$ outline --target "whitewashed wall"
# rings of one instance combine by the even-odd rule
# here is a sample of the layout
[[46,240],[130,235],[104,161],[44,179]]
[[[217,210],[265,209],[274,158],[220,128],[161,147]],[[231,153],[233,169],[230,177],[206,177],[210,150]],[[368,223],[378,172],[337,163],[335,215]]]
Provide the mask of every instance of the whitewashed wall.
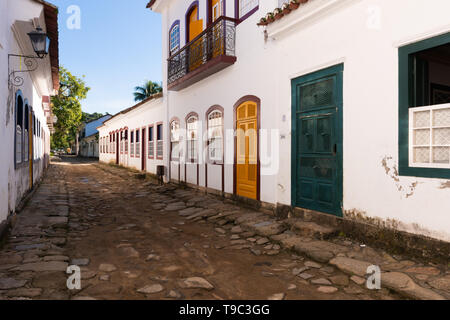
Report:
[[[175,116],[181,119],[181,127],[185,127],[184,116],[193,111],[198,113],[201,120],[205,121],[205,112],[212,105],[221,105],[225,110],[225,128],[233,128],[233,104],[244,95],[255,95],[261,99],[261,128],[279,130],[279,169],[276,173],[261,176],[261,201],[291,205],[291,79],[344,62],[344,130],[344,186],[343,210],[348,214],[353,211],[395,226],[400,229],[450,241],[450,189],[440,187],[447,181],[438,179],[400,177],[398,182],[386,173],[386,169],[382,164],[383,159],[388,159],[387,164],[392,169],[398,166],[398,47],[450,31],[448,15],[450,2],[446,0],[436,0],[431,3],[418,0],[398,0],[394,1],[376,0],[312,0],[305,6],[267,28],[269,38],[265,39],[264,28],[255,26],[259,19],[277,6],[274,0],[260,0],[260,10],[236,27],[236,49],[237,63],[179,92],[169,91],[167,95],[168,120]],[[163,76],[165,93],[167,88],[168,30],[175,20],[180,19],[181,47],[185,44],[185,15],[191,1],[157,1],[155,8],[163,16]],[[225,172],[225,192],[233,193],[233,166],[227,165]],[[200,1],[200,17],[206,25],[206,1]],[[227,0],[226,14],[234,17],[234,0]],[[204,178],[200,170],[200,182]],[[228,155],[234,150],[225,150]],[[210,185],[218,185],[216,180]]]
[[[146,143],[148,140],[148,126],[154,124],[154,137],[156,138],[156,123],[161,122],[165,122],[165,111],[162,98],[158,98],[147,102],[136,108],[124,114],[120,114],[114,117],[109,120],[105,121],[104,125],[98,128],[100,138],[106,137],[109,140],[109,133],[118,130],[128,127],[129,131],[128,136],[128,142],[130,145],[131,130],[146,128]],[[120,155],[120,164],[134,169],[141,170],[141,159],[142,153],[139,158],[130,156],[130,146],[128,149],[128,154]],[[146,146],[147,155],[145,155],[146,161],[146,169],[148,173],[156,174],[156,169],[157,165],[164,165],[165,158],[161,160],[156,159],[156,148],[155,151],[155,159],[148,159],[148,142]],[[100,161],[107,163],[116,163],[116,154],[110,152],[106,153],[100,152]],[[164,143],[168,138],[165,129],[163,125],[164,135]],[[140,143],[142,144],[143,140],[141,136]],[[156,146],[156,140],[155,141],[155,148]]]
[[[53,90],[51,82],[51,70],[46,68],[43,72],[36,72],[32,79],[29,73],[23,73],[24,83],[21,87],[15,88],[11,91],[8,90],[8,54],[32,55],[32,52],[23,52],[11,28],[14,22],[18,20],[29,21],[34,18],[39,18],[41,25],[45,27],[45,22],[43,18],[43,6],[31,0],[2,0],[0,5],[0,103],[2,112],[0,112],[0,134],[4,150],[0,155],[0,223],[6,219],[9,213],[14,212],[17,205],[29,188],[29,169],[28,164],[15,170],[14,165],[15,108],[15,92],[20,89],[35,113],[36,118],[41,122],[41,126],[46,135],[45,145],[42,137],[35,140],[35,147],[38,151],[34,166],[34,181],[39,180],[43,173],[45,165],[44,159],[48,158],[50,139],[50,135],[42,105],[42,96],[48,96],[52,94]],[[13,60],[11,67],[18,71],[18,60]],[[39,62],[49,67],[49,62],[47,58]],[[12,94],[12,100],[8,102],[8,98]]]

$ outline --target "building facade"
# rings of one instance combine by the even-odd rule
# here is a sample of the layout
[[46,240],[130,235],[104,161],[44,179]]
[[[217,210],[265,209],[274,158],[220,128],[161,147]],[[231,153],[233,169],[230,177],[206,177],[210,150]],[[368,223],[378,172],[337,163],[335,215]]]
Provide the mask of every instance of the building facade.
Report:
[[[450,56],[450,29],[446,12],[450,9],[449,1],[437,0],[431,4],[418,0],[311,0],[307,1],[257,0],[151,0],[146,7],[162,15],[163,79],[164,96],[160,98],[158,111],[162,116],[163,134],[163,160],[167,180],[182,182],[217,193],[250,199],[279,208],[303,208],[443,240],[450,241]],[[128,126],[127,115],[120,115],[123,127]],[[282,13],[273,9],[284,6]]]
[[[50,141],[54,120],[50,103],[50,96],[56,93],[59,87],[58,40],[57,8],[47,2],[38,0],[2,0],[0,4],[0,95],[2,99],[2,111],[0,115],[0,135],[4,150],[0,155],[0,227],[5,226],[8,219],[15,211],[17,206],[23,197],[41,177],[49,163]],[[38,29],[42,29],[50,39],[49,54],[41,58],[37,58],[28,34]]]
[[164,123],[166,115],[162,102],[163,98],[162,94],[157,94],[131,107],[122,111],[105,121],[102,125],[98,127],[99,137],[100,161],[124,166],[156,174],[158,165],[164,165],[164,150],[165,134]]
[[111,115],[106,115],[100,118],[83,124],[77,134],[76,141],[77,143],[75,148],[76,154],[82,157],[95,158],[99,158],[99,133],[97,127],[102,126],[103,122],[111,118]]

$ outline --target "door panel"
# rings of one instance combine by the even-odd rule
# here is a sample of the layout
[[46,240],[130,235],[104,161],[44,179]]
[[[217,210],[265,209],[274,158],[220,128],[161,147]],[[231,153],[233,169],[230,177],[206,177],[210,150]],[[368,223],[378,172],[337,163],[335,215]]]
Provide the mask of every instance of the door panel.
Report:
[[258,127],[257,120],[257,105],[253,102],[246,102],[237,108],[236,114],[237,116],[237,122],[236,126],[237,130],[236,149],[236,158],[237,162],[236,167],[236,193],[240,196],[257,200],[257,188],[259,179],[258,174],[258,135],[257,131]]
[[339,215],[341,214],[342,189],[342,122],[341,118],[342,106],[342,68],[332,68],[293,80],[293,117],[295,117],[293,131],[295,135],[293,139],[293,171],[292,180],[293,190],[292,197],[293,205],[301,207]]

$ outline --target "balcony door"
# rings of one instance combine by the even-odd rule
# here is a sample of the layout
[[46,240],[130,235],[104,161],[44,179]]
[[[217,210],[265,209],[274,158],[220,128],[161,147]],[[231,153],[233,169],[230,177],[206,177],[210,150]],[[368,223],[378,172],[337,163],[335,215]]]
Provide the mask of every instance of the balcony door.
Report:
[[211,14],[212,22],[216,21],[219,17],[223,15],[223,0],[210,0],[211,2]]
[[188,33],[189,37],[188,40],[189,42],[195,39],[203,30],[203,21],[202,19],[198,19],[198,6],[194,6],[191,10],[188,15]]
[[[203,30],[203,20],[198,18],[198,6],[194,6],[188,13],[188,40],[189,42],[193,41],[196,37],[200,35]],[[200,38],[190,45],[189,52],[189,72],[192,71],[198,67],[203,63],[203,40],[204,39]]]

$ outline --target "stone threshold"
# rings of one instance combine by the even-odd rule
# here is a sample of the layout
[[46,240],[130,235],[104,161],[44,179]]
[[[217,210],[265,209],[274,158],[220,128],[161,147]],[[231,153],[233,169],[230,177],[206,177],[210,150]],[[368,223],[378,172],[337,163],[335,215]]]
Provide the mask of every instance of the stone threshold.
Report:
[[[179,185],[178,180],[171,179],[171,183],[178,186],[186,187],[198,190],[202,192],[224,198],[232,203],[263,212],[269,215],[282,219],[297,219],[302,220],[306,223],[314,223],[324,228],[333,228],[335,234],[347,237],[373,247],[387,251],[392,254],[401,255],[407,255],[418,259],[424,262],[432,262],[440,264],[446,264],[450,255],[450,243],[421,235],[414,234],[385,227],[354,219],[344,217],[340,217],[311,210],[294,207],[278,203],[274,204],[241,197],[233,194],[223,192],[213,189],[188,183],[182,181]],[[314,225],[314,229],[318,227]]]

